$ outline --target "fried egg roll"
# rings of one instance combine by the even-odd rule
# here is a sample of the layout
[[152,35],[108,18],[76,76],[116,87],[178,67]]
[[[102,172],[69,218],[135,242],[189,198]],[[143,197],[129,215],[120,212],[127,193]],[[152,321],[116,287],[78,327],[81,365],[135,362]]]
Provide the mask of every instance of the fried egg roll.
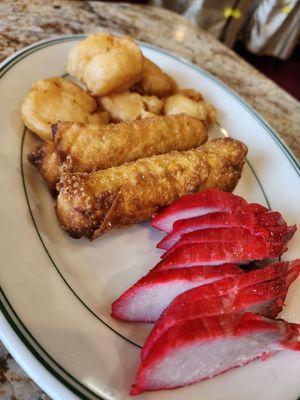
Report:
[[55,144],[49,141],[45,141],[35,147],[28,156],[30,163],[35,166],[40,174],[46,182],[48,186],[49,190],[53,196],[57,193],[56,190],[56,184],[62,168],[61,162],[60,161],[55,150]]
[[63,173],[58,184],[59,193],[56,208],[56,213],[62,227],[66,231],[73,237],[78,238],[85,236],[94,240],[109,229],[135,224],[147,220],[162,207],[171,203],[186,193],[197,192],[207,188],[217,188],[227,191],[232,191],[238,183],[247,152],[246,145],[230,138],[210,140],[200,148],[179,152],[175,151],[164,155],[154,156],[93,173]]
[[207,140],[207,133],[204,124],[197,119],[186,115],[174,115],[170,116],[160,116],[116,124],[104,125],[67,122],[61,122],[53,125],[53,134],[55,146],[51,146],[47,141],[35,148],[29,156],[30,162],[36,167],[47,182],[50,189],[53,193],[61,171],[76,172],[90,172],[116,166],[145,157],[166,153],[176,150],[186,150],[200,146]]

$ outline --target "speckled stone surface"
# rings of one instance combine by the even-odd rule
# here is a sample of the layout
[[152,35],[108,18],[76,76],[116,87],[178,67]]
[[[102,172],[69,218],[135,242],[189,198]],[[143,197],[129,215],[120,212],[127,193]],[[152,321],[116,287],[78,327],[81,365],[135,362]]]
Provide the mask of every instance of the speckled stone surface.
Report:
[[20,367],[7,351],[0,342],[0,399],[3,400],[51,400],[26,374]]
[[[47,0],[9,1],[1,0],[0,5],[0,61],[22,48],[36,41],[63,34],[78,33],[88,33],[98,31],[109,31],[113,33],[124,33],[163,48],[198,65],[223,81],[234,90],[265,118],[300,160],[300,103],[287,93],[252,67],[233,52],[205,33],[192,26],[188,21],[177,15],[161,9],[123,4],[116,4],[91,1],[51,1]],[[4,400],[9,399],[32,400],[49,399],[26,375],[7,352],[0,343],[0,398]]]

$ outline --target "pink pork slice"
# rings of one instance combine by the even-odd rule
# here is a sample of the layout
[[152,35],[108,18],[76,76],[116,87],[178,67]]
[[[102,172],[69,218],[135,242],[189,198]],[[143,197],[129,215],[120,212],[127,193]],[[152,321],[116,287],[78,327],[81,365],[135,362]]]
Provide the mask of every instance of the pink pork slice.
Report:
[[161,271],[171,269],[194,267],[198,265],[205,266],[214,266],[229,263],[240,264],[238,265],[247,264],[252,261],[280,257],[287,248],[285,242],[267,242],[264,238],[255,236],[254,235],[247,241],[229,242],[221,243],[223,242],[200,243],[189,244],[179,247],[164,258],[154,267],[153,271]]
[[225,192],[217,189],[208,189],[198,193],[184,195],[153,218],[152,222],[152,226],[164,232],[170,232],[175,221],[200,216],[220,211],[236,211],[248,204],[242,197],[233,194],[229,192]]
[[213,297],[217,294],[222,295],[227,294],[236,283],[238,280],[238,285],[239,289],[256,284],[280,278],[287,275],[294,274],[298,275],[300,268],[300,258],[292,261],[283,261],[271,264],[268,265],[260,269],[256,269],[239,275],[237,280],[233,277],[229,279],[219,280],[218,285],[212,284],[202,286],[201,291],[194,290],[193,292],[189,290],[183,293],[173,301],[174,307],[179,301],[186,302],[192,302],[198,299],[196,295],[199,292],[199,299],[203,299],[203,296],[208,297]]
[[214,213],[198,217],[176,221],[171,232],[162,239],[157,245],[158,248],[164,249],[168,249],[174,245],[179,240],[183,234],[190,233],[194,231],[205,229],[220,228],[226,228],[235,227],[244,228],[256,235],[259,235],[265,237],[270,237],[271,228],[285,227],[287,226],[279,212],[269,211],[256,214],[252,212],[231,212],[233,213],[224,212]]
[[239,293],[230,298],[230,294],[199,300],[194,302],[182,303],[175,308],[171,304],[161,315],[147,339],[143,347],[141,354],[141,360],[147,356],[153,345],[161,336],[164,332],[180,322],[193,319],[202,318],[207,316],[250,311],[273,319],[282,309],[288,288],[284,279],[278,279],[276,280],[262,283],[247,287],[245,290],[245,300],[243,297],[243,293]]
[[[248,230],[244,228],[236,227],[232,228],[227,228],[209,229],[197,230],[190,233],[183,234],[179,240],[170,248],[166,252],[161,255],[161,258],[164,258],[170,254],[179,247],[188,244],[202,243],[209,242],[218,242],[222,243],[231,242],[242,242],[250,240],[254,235]],[[280,226],[276,228],[272,228],[272,235],[268,238],[265,239],[269,241],[280,242],[286,242],[290,240],[296,230],[296,226],[286,227]]]
[[155,322],[163,311],[175,297],[189,289],[230,277],[234,277],[244,274],[236,265],[225,265],[225,266],[213,268],[199,267],[176,270],[172,270],[161,272],[150,272],[125,292],[116,300],[112,303],[112,316],[116,319],[139,322]]
[[141,353],[141,358],[144,359],[147,355],[155,342],[164,332],[172,326],[184,320],[200,318],[211,315],[226,314],[226,313],[251,311],[273,319],[282,309],[288,288],[293,281],[299,276],[300,270],[300,259],[292,262],[283,262],[269,265],[263,269],[253,271],[236,278],[230,278],[214,283],[192,289],[176,297],[170,305],[165,310],[157,321],[153,329],[147,339]]
[[177,388],[207,379],[225,372],[233,368],[245,365],[253,360],[260,358],[263,360],[279,351],[284,350],[300,351],[300,325],[290,323],[280,320],[271,320],[261,316],[250,313],[240,314],[236,313],[219,315],[184,321],[173,326],[169,329],[155,342],[146,358],[142,360],[137,373],[136,378],[131,390],[131,395],[136,395],[146,391],[151,391]]
[[170,248],[166,252],[161,255],[161,258],[164,258],[170,254],[179,247],[188,244],[218,242],[222,243],[249,240],[252,236],[251,232],[244,228],[236,227],[231,228],[222,228],[197,230],[190,233],[183,234],[179,240]]

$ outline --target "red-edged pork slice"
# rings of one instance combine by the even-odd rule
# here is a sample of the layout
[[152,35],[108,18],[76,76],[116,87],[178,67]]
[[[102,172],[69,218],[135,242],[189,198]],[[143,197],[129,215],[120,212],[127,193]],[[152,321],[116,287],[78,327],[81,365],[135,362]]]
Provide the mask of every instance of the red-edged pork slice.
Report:
[[175,308],[180,302],[192,302],[203,299],[203,297],[208,298],[229,293],[234,286],[236,290],[240,290],[248,286],[254,285],[263,282],[271,281],[280,278],[285,277],[290,285],[290,279],[294,280],[293,275],[298,276],[300,269],[300,258],[289,262],[279,262],[268,265],[260,269],[253,270],[247,273],[240,274],[236,279],[234,277],[218,281],[217,283],[206,285],[198,289],[194,289],[193,291],[189,290],[183,293],[174,300],[172,304]]
[[170,254],[179,247],[185,245],[190,244],[203,243],[218,242],[222,243],[231,242],[241,242],[250,240],[253,234],[248,230],[244,228],[236,227],[231,228],[225,228],[209,229],[197,230],[190,233],[183,234],[179,240],[170,248],[166,252],[161,255],[161,258],[164,258]]
[[[168,309],[172,304],[165,310],[157,321],[153,329],[147,339],[143,347],[141,354],[141,360],[147,356],[153,345],[161,336],[167,330],[173,326],[183,321],[206,317],[207,316],[250,311],[273,319],[282,309],[287,291],[287,287],[283,279],[276,280],[262,283],[247,287],[247,297],[244,301],[241,291],[241,296],[237,295],[232,298],[228,295],[224,295],[217,297],[212,297],[201,301],[199,300],[194,302],[182,303],[175,308]],[[260,291],[258,296],[256,291]],[[252,293],[255,297],[251,298]]]
[[146,391],[151,391],[176,388],[204,380],[220,374],[230,369],[244,365],[257,358],[264,360],[269,356],[281,350],[287,350],[300,351],[300,325],[288,323],[280,320],[272,320],[251,313],[241,314],[236,313],[205,317],[200,319],[187,320],[171,327],[155,342],[147,356],[142,361],[139,367],[136,378],[131,390],[131,395],[136,395]]
[[190,233],[197,230],[217,228],[221,228],[238,227],[247,229],[253,234],[269,238],[273,227],[276,231],[277,227],[281,227],[282,233],[286,232],[287,227],[285,222],[282,217],[278,212],[269,211],[256,214],[252,212],[234,212],[230,213],[224,212],[214,213],[198,217],[176,221],[173,226],[173,230],[160,241],[157,245],[158,248],[164,249],[168,249],[174,245],[180,238],[183,234]]
[[[164,258],[170,254],[179,247],[188,244],[202,243],[209,242],[218,242],[222,243],[231,242],[237,242],[242,243],[251,239],[255,235],[248,230],[244,228],[236,227],[231,228],[227,228],[209,229],[197,230],[187,234],[183,234],[177,242],[170,248],[166,252],[161,255],[161,258]],[[282,226],[274,227],[270,227],[270,235],[267,239],[266,237],[265,240],[273,242],[282,243],[287,243],[291,239],[294,234],[296,230],[296,225],[289,227]]]
[[156,265],[153,270],[160,271],[171,269],[193,267],[198,265],[205,266],[211,266],[220,265],[228,263],[232,263],[240,265],[247,264],[252,261],[280,257],[287,248],[285,242],[267,242],[264,238],[253,235],[248,241],[240,242],[227,242],[223,243],[219,242],[201,243],[188,244],[177,248]]
[[242,291],[237,294],[232,304],[232,308],[234,312],[241,311],[248,311],[263,315],[270,318],[275,318],[278,313],[282,310],[289,286],[297,277],[294,273],[293,275],[287,276],[288,279],[281,278],[247,287]]
[[155,322],[163,311],[175,297],[189,289],[230,277],[241,275],[243,273],[236,265],[225,265],[225,266],[213,268],[199,267],[185,269],[164,271],[159,273],[151,271],[125,292],[116,300],[112,303],[112,316],[117,319],[140,322]]
[[[154,343],[164,332],[172,326],[184,320],[200,318],[211,315],[251,311],[273,319],[282,309],[288,288],[293,281],[299,276],[300,270],[300,259],[290,263],[278,263],[264,268],[269,270],[267,274],[263,270],[253,271],[235,278],[230,278],[217,282],[192,289],[176,297],[164,311],[156,323],[145,343],[141,353],[142,360],[146,357]],[[271,275],[275,278],[269,281]],[[247,275],[248,280],[242,279]],[[284,267],[279,271],[277,267]],[[248,285],[252,280],[253,284]]]
[[211,213],[222,211],[237,211],[248,204],[242,197],[216,189],[208,189],[198,193],[184,195],[153,218],[152,222],[152,226],[164,232],[170,232],[175,221],[205,215]]
[[[247,212],[251,212],[257,214],[264,212],[266,212],[270,211],[269,209],[262,205],[257,203],[249,203],[241,208],[241,211],[246,213]],[[236,211],[238,211],[237,209]]]

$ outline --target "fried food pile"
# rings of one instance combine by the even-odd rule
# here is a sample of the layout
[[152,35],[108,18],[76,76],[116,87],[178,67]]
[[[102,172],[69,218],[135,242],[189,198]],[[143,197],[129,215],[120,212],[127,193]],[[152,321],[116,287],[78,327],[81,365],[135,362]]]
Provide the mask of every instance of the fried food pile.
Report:
[[207,128],[216,121],[216,109],[193,89],[179,89],[177,83],[156,64],[145,57],[139,47],[131,38],[100,33],[92,35],[75,45],[69,54],[65,70],[70,74],[67,78],[55,77],[36,81],[23,101],[21,112],[24,125],[44,140],[33,148],[28,158],[45,180],[52,195],[57,198],[56,213],[63,229],[74,237],[84,236],[93,239],[110,229],[133,224],[149,219],[153,213],[189,192],[197,192],[209,187],[232,191],[239,180],[247,151],[246,145],[232,139],[221,139],[208,141]]

